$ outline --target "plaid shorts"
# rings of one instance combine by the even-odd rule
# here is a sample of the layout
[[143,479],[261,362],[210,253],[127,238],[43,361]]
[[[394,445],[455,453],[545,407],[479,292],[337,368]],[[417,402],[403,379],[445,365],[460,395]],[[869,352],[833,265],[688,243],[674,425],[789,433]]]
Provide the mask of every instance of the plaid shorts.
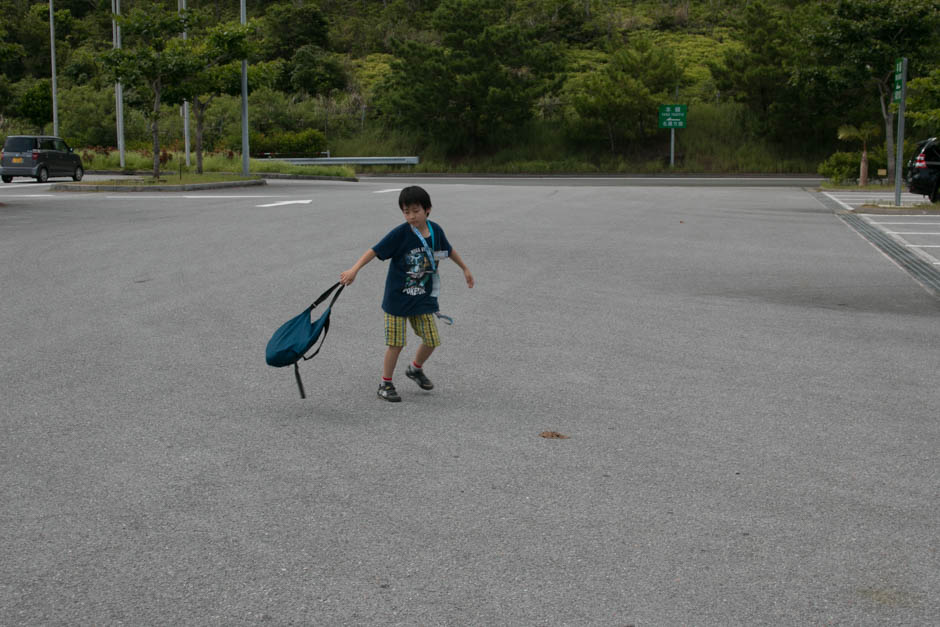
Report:
[[406,346],[406,321],[410,322],[414,331],[426,346],[433,348],[440,346],[441,341],[433,314],[425,314],[409,317],[395,316],[385,313],[385,330],[386,346],[401,347]]

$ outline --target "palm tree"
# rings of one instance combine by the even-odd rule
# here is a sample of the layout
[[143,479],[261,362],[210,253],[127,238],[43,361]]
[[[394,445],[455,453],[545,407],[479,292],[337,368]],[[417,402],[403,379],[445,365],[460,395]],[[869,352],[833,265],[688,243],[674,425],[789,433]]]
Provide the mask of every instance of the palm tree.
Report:
[[868,183],[868,161],[867,144],[871,141],[877,138],[880,133],[880,127],[873,123],[867,122],[858,127],[851,125],[844,125],[838,128],[838,139],[845,141],[861,141],[862,145],[859,180],[859,186],[866,186]]

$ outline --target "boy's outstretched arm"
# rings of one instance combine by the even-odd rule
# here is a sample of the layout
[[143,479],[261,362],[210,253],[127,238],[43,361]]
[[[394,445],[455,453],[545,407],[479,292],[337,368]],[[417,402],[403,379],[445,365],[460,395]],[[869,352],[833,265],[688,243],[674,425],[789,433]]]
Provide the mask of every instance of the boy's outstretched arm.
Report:
[[374,250],[370,249],[362,255],[362,257],[351,268],[341,273],[340,278],[340,282],[344,285],[350,285],[355,279],[360,269],[376,257]]
[[467,284],[469,288],[474,287],[475,282],[473,276],[460,256],[456,251],[452,249],[448,257],[453,260],[462,270]]

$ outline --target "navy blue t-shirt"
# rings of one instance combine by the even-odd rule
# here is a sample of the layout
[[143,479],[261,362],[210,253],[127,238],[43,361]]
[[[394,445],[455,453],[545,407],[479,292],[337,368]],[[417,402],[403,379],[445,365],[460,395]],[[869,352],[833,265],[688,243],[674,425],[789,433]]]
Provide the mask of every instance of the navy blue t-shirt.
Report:
[[[386,313],[397,316],[407,317],[430,313],[439,312],[438,299],[432,295],[432,280],[433,274],[430,261],[423,245],[408,223],[404,223],[391,231],[372,249],[380,260],[391,259],[387,276],[382,308]],[[434,252],[436,267],[448,256],[452,248],[440,226],[436,223],[428,221],[433,237],[424,238]]]

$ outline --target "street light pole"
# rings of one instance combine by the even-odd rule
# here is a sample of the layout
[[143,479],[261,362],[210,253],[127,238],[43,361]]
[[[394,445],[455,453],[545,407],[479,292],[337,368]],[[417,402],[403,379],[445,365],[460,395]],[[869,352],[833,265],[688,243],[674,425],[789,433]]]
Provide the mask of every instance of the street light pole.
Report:
[[[247,59],[243,59],[241,70],[241,83],[242,105],[241,109],[242,121],[242,172],[243,176],[248,176],[250,167],[249,158],[248,108],[247,66]],[[246,0],[241,0],[240,5],[240,20],[242,25],[247,24]]]
[[51,71],[52,75],[51,80],[54,136],[59,136],[59,131],[57,105],[57,81],[55,44],[54,15],[53,0],[49,0],[50,45],[51,57]]
[[[120,166],[123,171],[125,167],[124,124],[123,117],[123,88],[121,82],[117,81],[115,84],[115,101],[116,111],[115,115],[116,121],[117,141],[119,153]],[[111,0],[112,4],[112,26],[113,46],[116,50],[121,48],[121,28],[114,16],[120,16],[120,0]]]
[[[191,166],[190,147],[190,131],[189,108],[188,100],[184,100],[182,109],[184,132],[184,139],[185,161],[187,168]],[[178,8],[181,12],[187,10],[186,0],[178,0]],[[187,40],[187,33],[185,29],[182,34],[183,41]]]

